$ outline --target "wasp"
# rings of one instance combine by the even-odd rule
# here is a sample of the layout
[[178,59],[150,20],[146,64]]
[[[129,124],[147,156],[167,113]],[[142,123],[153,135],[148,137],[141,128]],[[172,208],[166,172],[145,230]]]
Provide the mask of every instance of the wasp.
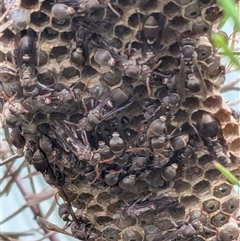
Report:
[[178,204],[178,199],[175,197],[174,197],[172,193],[164,193],[154,198],[150,199],[148,198],[152,196],[152,193],[151,193],[146,196],[147,197],[141,198],[136,201],[125,210],[128,215],[134,217],[140,216],[141,215],[147,212],[157,210],[161,210],[166,208],[170,206],[173,206]]
[[86,117],[85,117],[78,122],[79,125],[82,130],[91,131],[92,129],[103,121],[112,118],[114,114],[115,114],[128,107],[133,104],[135,100],[133,97],[133,90],[132,86],[123,86],[112,90],[112,91],[101,103],[97,105],[94,109],[90,110]]
[[198,65],[197,58],[196,46],[197,40],[194,38],[183,38],[180,42],[181,60],[179,74],[179,78],[177,82],[177,92],[180,97],[182,102],[185,102],[186,98],[185,87],[186,76],[186,72],[187,72],[188,80],[187,84],[190,89],[191,92],[201,92],[201,95],[202,99],[206,99],[207,89],[206,84],[204,80],[201,72]]
[[113,7],[109,0],[105,0],[101,1],[97,0],[79,0],[75,1],[71,0],[57,0],[57,3],[53,6],[52,11],[53,16],[57,19],[59,19],[59,20],[68,18],[75,13],[80,13],[87,14],[92,13],[100,8],[104,8],[109,7],[114,14],[115,14],[120,18],[122,17],[121,16]]
[[15,37],[15,49],[14,54],[16,57],[16,64],[19,68],[19,70],[20,82],[23,89],[23,94],[26,96],[33,96],[38,94],[37,82],[36,71],[35,67],[37,63],[37,59],[36,38],[32,30],[28,28],[26,35],[21,38],[21,33],[17,33]]

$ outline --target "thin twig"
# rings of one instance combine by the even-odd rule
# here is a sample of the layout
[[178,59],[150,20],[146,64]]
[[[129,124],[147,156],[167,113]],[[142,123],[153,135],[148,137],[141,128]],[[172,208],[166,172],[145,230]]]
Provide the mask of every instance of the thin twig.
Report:
[[231,39],[231,49],[233,50],[236,42],[235,38],[236,39],[237,32],[236,31],[232,31],[234,32],[228,37],[231,37],[232,41]]
[[240,87],[232,87],[232,88],[225,91],[223,92],[225,93],[231,91],[240,91]]
[[240,82],[240,77],[237,78],[230,82],[226,84],[221,87],[220,92],[222,93],[232,90],[233,86],[234,88],[236,84]]
[[228,103],[229,106],[234,106],[240,103],[240,99],[238,99],[234,101]]
[[[24,196],[30,195],[30,194],[24,184],[23,180],[19,177],[15,177],[15,182],[23,196],[26,197]],[[30,206],[30,208],[32,211],[35,217],[35,218],[40,215],[41,215],[40,211],[37,205],[34,205]],[[49,238],[51,241],[61,241],[55,236],[57,235],[53,235],[49,236]],[[15,171],[13,167],[12,167],[10,171],[12,173],[16,172]],[[50,233],[46,230],[44,230],[44,233],[46,234]]]
[[37,240],[34,241],[41,241],[48,237],[49,237],[49,239],[53,240],[51,238],[57,233],[55,231],[51,231],[47,233],[43,236],[43,237]]
[[6,165],[8,163],[18,158],[24,156],[20,153],[18,153],[14,154],[14,155],[10,157],[5,159],[5,160],[0,163],[0,166]]
[[24,205],[10,215],[6,218],[0,222],[1,225],[9,220],[13,218],[25,209],[29,207],[27,206],[29,205],[25,204]]

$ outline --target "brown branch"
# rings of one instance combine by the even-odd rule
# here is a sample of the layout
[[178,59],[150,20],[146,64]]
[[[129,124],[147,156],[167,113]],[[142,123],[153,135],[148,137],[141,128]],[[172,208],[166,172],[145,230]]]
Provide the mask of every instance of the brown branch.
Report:
[[221,87],[220,92],[223,93],[229,91],[231,91],[233,87],[235,87],[236,84],[240,82],[240,78],[239,77],[229,83],[226,84]]

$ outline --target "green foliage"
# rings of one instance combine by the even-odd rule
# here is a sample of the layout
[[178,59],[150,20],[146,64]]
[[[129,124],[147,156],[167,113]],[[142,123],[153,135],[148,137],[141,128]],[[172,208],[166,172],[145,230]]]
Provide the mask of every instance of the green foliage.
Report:
[[[224,13],[224,17],[221,23],[222,27],[227,21],[231,20],[233,21],[234,29],[235,32],[240,32],[240,17],[239,10],[237,4],[234,0],[218,0],[218,5],[222,8]],[[213,34],[212,36],[212,40],[216,47],[220,49],[224,52],[224,55],[229,59],[231,64],[238,70],[240,70],[240,58],[235,55],[234,55],[233,51],[234,50],[229,47],[227,42],[224,39],[221,34]]]
[[226,42],[220,34],[213,34],[212,36],[212,40],[216,47],[221,48],[226,56],[230,59],[231,63],[234,64],[235,67],[240,70],[240,63],[239,59],[228,46]]
[[240,187],[240,181],[226,168],[219,163],[215,161],[214,162],[214,166],[228,179],[231,183]]
[[226,19],[231,18],[234,22],[235,29],[236,31],[240,31],[240,18],[239,13],[238,11],[236,2],[233,0],[218,0],[218,2],[219,6],[223,9],[225,17],[225,22],[226,20]]

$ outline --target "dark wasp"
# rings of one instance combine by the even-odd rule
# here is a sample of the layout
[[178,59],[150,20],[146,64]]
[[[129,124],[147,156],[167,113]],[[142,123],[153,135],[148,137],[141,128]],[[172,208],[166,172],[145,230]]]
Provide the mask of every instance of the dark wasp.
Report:
[[[101,41],[101,45],[96,47],[102,47],[95,50],[94,55],[94,59],[100,66],[101,67],[108,67],[106,66],[113,68],[113,67],[123,75],[121,76],[126,76],[133,79],[135,81],[146,81],[147,90],[149,95],[151,95],[150,82],[151,75],[155,69],[156,70],[160,65],[162,60],[155,60],[153,54],[147,55],[149,56],[143,57],[142,54],[138,56],[135,58],[128,59],[128,58],[124,56],[120,56],[114,49],[108,47],[104,42],[105,41]],[[150,66],[146,63],[150,61],[151,60],[153,60]],[[131,50],[131,44],[130,42],[129,47]]]
[[224,165],[228,165],[231,164],[231,161],[224,152],[223,144],[220,142],[219,138],[220,132],[220,128],[217,121],[212,115],[207,113],[203,113],[201,118],[198,121],[199,132],[202,137],[206,140],[208,146],[213,150],[214,154],[219,162]]
[[75,36],[76,44],[76,48],[72,51],[70,60],[75,64],[78,65],[82,65],[87,58],[88,52],[88,44],[92,35],[92,32],[82,26],[78,26],[77,28],[76,26],[76,32]]
[[[63,189],[59,187],[59,194],[66,202],[60,205],[59,206],[58,212],[60,217],[66,222],[65,228],[71,226],[71,228],[72,236],[77,239],[83,241],[94,241],[97,236],[96,234],[91,232],[90,230],[92,225],[91,221],[86,217],[82,215],[76,215],[73,211],[71,205],[71,203],[67,195]],[[70,220],[70,216],[72,217]]]
[[60,20],[68,18],[72,15],[77,12],[78,13],[88,14],[93,12],[99,9],[100,8],[104,8],[109,7],[114,14],[116,14],[121,19],[121,15],[115,10],[111,4],[110,0],[76,0],[78,1],[70,0],[57,0],[53,7],[52,8],[52,13],[55,18]]
[[[18,76],[18,72],[16,68],[15,67],[10,65],[0,64],[0,74],[1,78],[0,93],[0,98],[4,98],[7,102],[8,100],[8,96],[21,95],[21,93],[20,89],[21,89]],[[4,97],[4,93],[6,94]],[[7,99],[6,97],[7,95]]]
[[[66,202],[60,205],[59,206],[58,213],[61,218],[66,222],[65,227],[61,228],[50,222],[40,217],[36,217],[38,222],[42,227],[52,231],[58,232],[75,238],[81,241],[94,241],[97,236],[95,233],[91,232],[91,221],[86,217],[82,215],[76,215],[73,211],[71,205],[71,203],[67,195],[63,189],[59,187],[59,194]],[[71,226],[71,233],[65,230],[70,226]]]
[[137,217],[144,214],[145,213],[150,211],[161,210],[166,209],[164,208],[171,207],[177,205],[178,205],[178,199],[171,193],[165,193],[161,194],[158,196],[150,199],[150,198],[152,195],[152,193],[151,193],[146,196],[137,200],[131,205],[124,210],[127,214],[128,215],[132,217]]
[[[51,136],[52,138],[52,133],[49,132],[51,131],[48,131],[49,137],[45,136],[47,135],[42,135],[39,140],[39,147],[43,153],[47,158],[49,163],[53,164],[51,165],[60,164],[61,168],[65,168],[69,169],[69,168],[73,170],[73,171],[72,175],[76,175],[76,173],[79,173],[79,169],[76,168],[79,167],[79,162],[74,155],[75,154],[70,154],[60,150],[54,146],[54,144],[50,138]],[[42,126],[39,128],[43,129]]]
[[25,143],[23,151],[25,159],[29,162],[29,164],[33,165],[35,169],[43,174],[45,174],[50,168],[49,163],[47,158],[43,153],[41,149],[39,148],[38,143],[39,137],[37,133],[36,135],[36,126],[34,125],[23,124],[19,126],[20,133],[25,139]]
[[91,223],[87,218],[81,217],[80,218],[80,223],[79,225],[74,222],[72,223],[71,227],[71,231],[73,235],[73,237],[79,240],[84,241],[94,241],[97,237],[97,235],[95,233],[91,232],[91,228],[92,224]]
[[[172,219],[171,221],[172,223],[175,227],[176,228],[171,230],[160,232],[159,233],[159,237],[161,237],[161,241],[174,241],[179,239],[182,240],[192,240],[193,237],[198,235],[199,234],[205,236],[209,236],[215,235],[217,231],[213,229],[209,225],[206,219],[202,213],[203,212],[198,210],[194,210],[189,213],[189,214],[186,221],[185,222],[181,222],[178,226]],[[159,240],[154,238],[153,240],[155,241]]]
[[21,136],[20,126],[18,125],[14,127],[9,135],[10,137],[11,144],[15,146],[16,148],[21,149],[25,146],[26,142],[26,141],[22,135]]
[[42,135],[39,140],[39,146],[42,151],[47,157],[49,162],[53,164],[54,164],[55,161],[56,163],[58,156],[59,158],[59,153],[57,149],[55,148],[54,147],[52,141],[47,136],[43,135]]
[[21,123],[21,121],[25,119],[23,116],[29,112],[18,102],[16,102],[12,99],[8,101],[4,103],[3,107],[2,114],[3,125],[6,126],[13,128],[18,125],[17,124],[17,123]]
[[35,140],[30,140],[25,144],[24,149],[24,154],[25,158],[29,163],[29,164],[33,165],[36,170],[44,174],[45,173],[46,173],[49,167],[48,161],[46,157],[38,147],[38,146]]
[[111,118],[117,113],[125,109],[131,105],[135,100],[133,96],[133,90],[132,86],[122,86],[111,91],[111,92],[101,103],[97,105],[94,109],[90,110],[86,117],[83,118],[78,122],[79,128],[85,131],[91,131],[92,129],[103,121]]
[[69,88],[62,88],[61,90],[57,91],[51,90],[53,89],[48,89],[49,93],[41,95],[33,96],[30,97],[24,100],[23,105],[28,111],[32,113],[33,112],[40,111],[44,113],[48,113],[55,112],[57,108],[60,111],[67,112],[75,108],[79,108],[78,106],[79,104],[82,100],[82,94],[84,90],[81,85],[78,82]]
[[49,97],[51,104],[54,108],[62,109],[64,110],[68,110],[79,104],[82,100],[82,95],[85,90],[86,87],[81,83],[78,82],[69,88],[64,88],[59,91],[53,91]]
[[23,89],[23,94],[26,96],[33,96],[38,94],[37,82],[36,71],[35,67],[37,63],[36,37],[34,35],[33,31],[30,29],[28,29],[25,35],[21,38],[21,33],[17,33],[15,39],[15,46],[14,55],[16,58],[16,63],[19,69],[20,82]]
[[34,113],[38,111],[40,111],[44,113],[50,113],[54,111],[54,108],[50,105],[51,103],[51,99],[47,97],[51,96],[50,95],[50,92],[49,94],[43,95],[41,95],[31,96],[25,99],[22,104],[30,113]]
[[164,151],[164,149],[169,149],[169,148],[173,151],[177,151],[182,149],[185,148],[189,140],[189,134],[187,133],[183,133],[173,134],[178,130],[175,128],[170,135],[166,134],[166,122],[167,120],[165,116],[160,116],[160,118],[155,120],[150,124],[147,132],[147,136],[149,139],[151,148],[152,148],[154,153],[157,155],[161,155]]
[[150,143],[151,147],[153,150],[154,154],[159,155],[163,154],[166,148],[168,150],[177,151],[183,149],[185,146],[186,148],[187,143],[189,140],[189,135],[186,133],[182,133],[177,136],[173,136],[169,135],[167,136],[163,135],[157,136],[150,138]]
[[[108,146],[104,142],[100,141],[99,144],[99,149],[92,151],[90,147],[86,133],[83,129],[78,133],[71,128],[68,123],[60,122],[55,121],[54,125],[50,126],[54,133],[56,138],[62,147],[67,153],[71,152],[81,161],[85,162],[89,166],[93,167],[95,172],[95,176],[90,184],[92,184],[100,177],[101,173],[99,166],[100,164],[109,163],[113,161],[115,157]],[[71,179],[74,180],[78,177],[80,173]]]
[[[178,109],[180,102],[180,96],[176,93],[172,93],[165,92],[166,87],[165,89],[164,87],[162,88],[158,88],[157,92],[155,94],[158,99],[161,103],[158,108],[157,107],[152,115],[150,120],[154,120],[154,116],[158,116],[165,115],[167,118],[169,120],[174,118],[174,115]],[[167,95],[165,94],[167,93]]]
[[182,102],[185,102],[186,98],[185,88],[186,74],[188,79],[187,84],[187,86],[190,91],[191,92],[196,93],[200,92],[201,94],[202,99],[206,99],[207,89],[206,84],[204,80],[201,72],[198,65],[197,61],[197,57],[196,46],[197,40],[194,38],[184,38],[180,40],[181,62],[179,73],[179,78],[177,82],[177,92],[180,97]]
[[88,145],[88,141],[87,137],[83,131],[82,140],[78,139],[76,132],[66,123],[58,121],[56,121],[50,127],[54,133],[55,137],[66,152],[72,152],[81,160],[83,160],[88,161],[92,159],[92,153],[90,148]]
[[[131,78],[135,80],[142,81],[146,81],[147,91],[148,91],[148,95],[151,96],[151,94],[150,81],[152,72],[160,66],[161,62],[161,60],[160,60],[154,63],[150,68],[150,66],[146,64],[149,60],[153,59],[154,56],[150,55],[145,58],[131,59],[127,59],[123,57],[119,60],[120,66],[120,72],[121,70],[123,76],[126,76]],[[116,66],[117,67],[118,67],[117,63]]]

